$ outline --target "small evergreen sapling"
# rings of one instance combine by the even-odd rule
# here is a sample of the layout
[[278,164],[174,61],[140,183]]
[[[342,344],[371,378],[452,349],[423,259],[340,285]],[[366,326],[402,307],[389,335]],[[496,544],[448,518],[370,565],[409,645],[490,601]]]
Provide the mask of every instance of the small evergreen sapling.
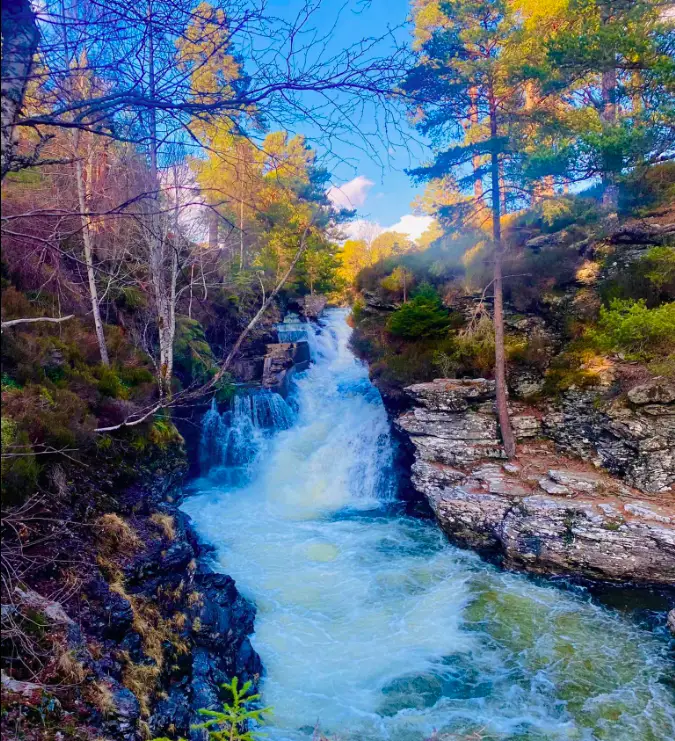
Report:
[[264,723],[264,715],[272,710],[266,707],[255,708],[250,706],[261,698],[259,694],[247,695],[253,684],[249,681],[245,682],[239,690],[238,679],[235,675],[229,684],[225,683],[221,686],[229,692],[232,698],[231,703],[224,702],[222,711],[203,709],[198,710],[200,714],[210,719],[193,728],[208,730],[210,741],[256,741],[256,732],[249,730],[249,722]]

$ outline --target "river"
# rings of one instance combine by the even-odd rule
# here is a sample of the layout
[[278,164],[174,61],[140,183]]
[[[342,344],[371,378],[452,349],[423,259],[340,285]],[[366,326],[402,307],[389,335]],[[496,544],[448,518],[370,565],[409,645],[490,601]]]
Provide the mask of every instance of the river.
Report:
[[671,741],[675,736],[675,705],[667,641],[620,614],[594,603],[586,595],[499,570],[472,553],[450,545],[433,522],[406,516],[392,502],[396,486],[389,423],[379,393],[369,382],[367,368],[350,353],[346,311],[329,310],[320,331],[309,328],[314,364],[296,379],[289,406],[279,398],[245,399],[223,416],[212,410],[205,420],[204,477],[192,483],[185,507],[202,537],[217,548],[217,567],[234,577],[241,592],[258,606],[254,644],[264,664],[263,699],[274,711],[265,733],[273,741],[309,740],[317,723],[323,733],[348,741],[422,741],[435,733],[495,741],[592,741]]

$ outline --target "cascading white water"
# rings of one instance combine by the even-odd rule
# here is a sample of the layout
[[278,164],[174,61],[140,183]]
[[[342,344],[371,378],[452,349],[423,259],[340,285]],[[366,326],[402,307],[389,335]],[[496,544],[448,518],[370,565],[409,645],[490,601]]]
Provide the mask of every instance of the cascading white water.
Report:
[[279,342],[296,342],[300,340],[307,340],[309,324],[302,321],[297,314],[289,312],[284,318],[283,322],[276,325]]
[[202,474],[218,467],[220,478],[226,477],[229,483],[240,483],[248,478],[258,457],[265,448],[265,443],[275,431],[291,428],[295,417],[293,410],[281,396],[266,389],[255,388],[236,394],[232,400],[231,408],[221,414],[214,399],[210,408],[203,418],[200,448],[200,461]]
[[[316,363],[296,379],[294,398],[298,411],[294,424],[266,439],[267,446],[252,465],[251,479],[233,486],[225,468],[212,468],[209,476],[194,483],[197,493],[184,504],[203,537],[217,547],[218,566],[235,578],[241,591],[258,605],[254,644],[266,668],[262,698],[275,709],[267,736],[274,741],[309,740],[318,721],[323,733],[351,741],[423,741],[435,732],[474,736],[489,741],[665,741],[675,737],[675,704],[664,679],[669,668],[665,641],[584,597],[495,569],[472,554],[449,545],[435,524],[396,514],[389,505],[393,495],[392,451],[388,422],[379,394],[369,382],[366,368],[355,359],[348,348],[349,331],[343,311],[331,310],[321,333],[310,338]],[[214,420],[208,413],[204,421],[205,438]]]

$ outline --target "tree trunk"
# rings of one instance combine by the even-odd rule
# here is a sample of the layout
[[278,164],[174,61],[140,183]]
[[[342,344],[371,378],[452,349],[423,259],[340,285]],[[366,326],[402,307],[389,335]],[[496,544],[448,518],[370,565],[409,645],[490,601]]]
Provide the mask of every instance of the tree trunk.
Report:
[[[479,174],[480,162],[480,156],[477,154],[472,154],[472,165],[474,173],[474,183],[473,188],[475,201],[479,203],[483,196],[483,186],[482,179]],[[469,91],[470,100],[469,119],[471,126],[477,126],[479,122],[477,103],[477,91],[475,87],[471,87]]]
[[[610,126],[615,124],[617,116],[616,97],[617,75],[615,67],[602,72],[602,99],[603,103],[602,118],[603,122]],[[603,190],[603,204],[609,211],[616,211],[618,200],[618,188],[615,173],[606,169],[602,174]]]
[[35,15],[28,0],[2,0],[1,14],[2,28],[1,94],[0,111],[0,133],[1,155],[0,159],[1,179],[11,170],[14,159],[14,127],[22,106],[28,81],[33,67],[33,60],[39,41],[39,33]]
[[[601,117],[604,124],[611,127],[616,123],[617,115],[616,95],[617,91],[617,80],[616,57],[613,51],[610,51],[607,61],[607,67],[602,71],[601,80],[602,108]],[[603,205],[608,211],[615,212],[617,207],[618,199],[618,187],[616,181],[616,173],[609,170],[604,162],[602,175],[603,191]],[[601,9],[603,25],[609,22],[612,8],[610,2],[603,2]]]
[[[493,151],[491,155],[491,195],[493,218],[494,264],[494,277],[493,281],[494,301],[495,364],[496,404],[502,440],[507,457],[511,458],[515,455],[516,447],[508,411],[508,395],[506,379],[506,365],[503,312],[502,263],[503,249],[501,234],[500,162],[498,153]],[[493,141],[497,136],[497,128],[496,107],[491,100],[490,120],[491,134]]]
[[102,364],[106,366],[110,365],[101,316],[93,260],[92,234],[90,228],[88,202],[87,202],[81,157],[77,157],[77,141],[80,137],[76,134],[75,155],[77,159],[75,165],[77,189],[84,248],[85,263],[87,272],[92,311]]
[[[148,199],[150,211],[147,216],[148,222],[146,229],[149,253],[149,264],[155,301],[158,329],[159,357],[159,391],[162,398],[171,396],[171,384],[173,368],[173,345],[175,330],[175,249],[169,262],[166,257],[167,241],[163,228],[159,199],[160,184],[159,179],[157,150],[158,146],[156,108],[151,108],[149,112],[150,130],[149,154],[150,158],[150,181],[151,193]],[[155,91],[154,42],[152,25],[153,21],[152,3],[148,2],[147,10],[148,22],[148,80],[150,97],[154,99]],[[166,266],[168,261],[171,267]]]
[[209,209],[208,231],[208,244],[209,250],[215,250],[218,245],[218,233],[219,221],[217,212],[213,208]]
[[243,196],[240,202],[240,252],[239,269],[242,270],[244,263],[244,209]]

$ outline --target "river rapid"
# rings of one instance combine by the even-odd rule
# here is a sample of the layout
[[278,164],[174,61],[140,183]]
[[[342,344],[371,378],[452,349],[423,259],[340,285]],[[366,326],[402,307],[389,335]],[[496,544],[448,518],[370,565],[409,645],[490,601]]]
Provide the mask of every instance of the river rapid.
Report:
[[450,545],[434,522],[405,516],[393,503],[396,487],[389,423],[379,394],[369,381],[367,369],[350,351],[346,311],[329,310],[320,329],[307,326],[314,364],[296,378],[289,403],[265,393],[241,400],[222,416],[213,408],[204,419],[202,451],[203,477],[193,482],[183,508],[192,517],[201,537],[216,547],[216,567],[233,576],[240,591],[258,606],[254,644],[266,669],[262,687],[263,703],[274,708],[265,732],[272,741],[310,740],[315,727],[344,741],[422,741],[433,735],[498,741],[671,741],[675,736],[674,684],[666,636],[651,633],[625,616],[591,602],[586,595],[499,570],[472,553]]

